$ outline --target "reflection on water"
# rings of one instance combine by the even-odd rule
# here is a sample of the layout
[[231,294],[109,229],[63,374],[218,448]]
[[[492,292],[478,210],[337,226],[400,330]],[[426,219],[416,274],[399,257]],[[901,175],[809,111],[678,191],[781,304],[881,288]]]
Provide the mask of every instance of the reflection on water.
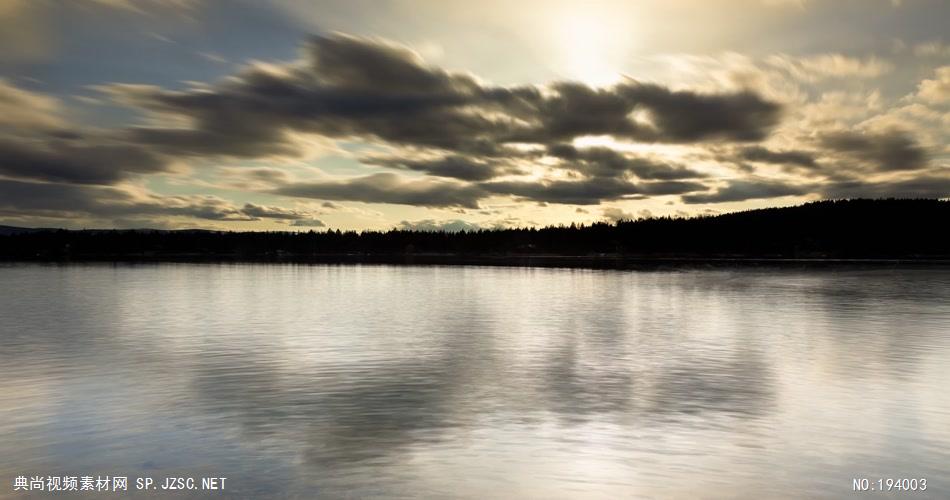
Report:
[[589,498],[628,497],[835,498],[851,494],[852,478],[928,478],[928,491],[914,498],[946,498],[950,488],[950,270],[766,270],[639,272],[511,268],[265,265],[29,266],[0,266],[0,480],[0,496],[11,495],[15,475],[226,476],[230,495],[263,497],[366,496]]

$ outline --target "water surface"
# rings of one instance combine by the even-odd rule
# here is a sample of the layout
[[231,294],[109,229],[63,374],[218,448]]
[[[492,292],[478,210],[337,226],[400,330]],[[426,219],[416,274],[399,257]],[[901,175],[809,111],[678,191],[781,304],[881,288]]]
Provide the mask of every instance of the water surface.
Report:
[[852,495],[852,478],[927,478],[928,491],[890,496],[947,498],[950,490],[950,269],[736,270],[641,272],[525,268],[164,264],[160,265],[7,265],[0,268],[0,497],[10,496],[15,475],[227,476],[225,494],[236,497],[617,498],[836,498]]

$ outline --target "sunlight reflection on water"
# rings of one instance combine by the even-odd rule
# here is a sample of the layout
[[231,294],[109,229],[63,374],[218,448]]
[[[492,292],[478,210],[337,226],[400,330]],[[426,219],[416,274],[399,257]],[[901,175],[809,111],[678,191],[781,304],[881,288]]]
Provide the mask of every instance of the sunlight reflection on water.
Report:
[[950,269],[828,270],[735,270],[640,272],[524,268],[171,264],[167,265],[0,266],[0,380],[0,496],[9,495],[16,475],[226,476],[226,493],[236,496],[369,496],[591,498],[628,497],[835,498],[851,494],[852,478],[928,478],[928,491],[914,498],[950,496],[950,333]]

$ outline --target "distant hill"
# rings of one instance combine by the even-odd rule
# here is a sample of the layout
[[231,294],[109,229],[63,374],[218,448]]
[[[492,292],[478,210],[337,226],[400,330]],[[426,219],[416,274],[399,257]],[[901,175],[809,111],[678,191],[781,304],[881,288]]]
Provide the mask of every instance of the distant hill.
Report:
[[492,230],[450,233],[403,230],[361,232],[332,230],[321,232],[252,232],[97,230],[93,231],[31,230],[0,233],[0,259],[52,260],[73,259],[164,260],[198,259],[211,260],[387,261],[416,257],[418,262],[435,261],[460,262],[513,259],[533,256],[629,259],[857,259],[950,260],[950,201],[927,199],[868,199],[815,202],[793,207],[761,209],[720,215],[689,218],[654,218],[579,226]]
[[46,231],[50,229],[38,228],[28,228],[13,226],[0,225],[0,235],[8,235],[26,233],[41,231]]
[[[215,232],[214,230],[200,229],[188,228],[190,229],[174,229],[170,230],[166,229],[140,228],[134,229],[91,229],[73,230],[77,232],[95,233],[110,232],[157,232],[162,233],[167,232],[198,233]],[[26,233],[61,231],[67,231],[60,228],[30,228],[14,226],[0,225],[0,235],[8,235]]]

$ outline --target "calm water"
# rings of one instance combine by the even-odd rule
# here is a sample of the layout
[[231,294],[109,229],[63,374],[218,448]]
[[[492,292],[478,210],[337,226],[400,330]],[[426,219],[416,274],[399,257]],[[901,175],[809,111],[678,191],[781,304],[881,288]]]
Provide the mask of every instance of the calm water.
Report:
[[[0,497],[17,496],[12,487],[15,475],[123,475],[131,477],[225,476],[225,493],[235,497],[620,498],[837,498],[851,495],[852,478],[927,478],[926,493],[892,493],[892,497],[943,498],[950,496],[950,270],[734,271],[637,272],[515,268],[260,265],[0,266]],[[856,497],[883,498],[888,495],[868,492]]]

